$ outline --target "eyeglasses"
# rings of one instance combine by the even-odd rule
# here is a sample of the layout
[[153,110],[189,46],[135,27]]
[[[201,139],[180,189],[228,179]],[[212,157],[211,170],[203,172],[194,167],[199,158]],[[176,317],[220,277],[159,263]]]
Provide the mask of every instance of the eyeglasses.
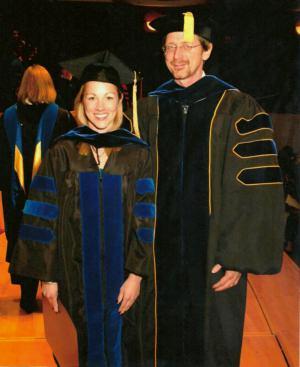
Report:
[[185,43],[181,44],[183,45],[178,46],[174,44],[170,44],[162,47],[162,51],[166,54],[170,54],[175,52],[177,49],[177,48],[181,49],[185,52],[191,52],[193,48],[195,48],[201,46],[201,44],[193,45],[192,45]]

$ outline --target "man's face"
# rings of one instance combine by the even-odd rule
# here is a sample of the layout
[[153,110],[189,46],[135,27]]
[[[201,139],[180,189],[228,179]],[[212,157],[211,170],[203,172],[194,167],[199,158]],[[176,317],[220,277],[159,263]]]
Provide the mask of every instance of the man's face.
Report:
[[[198,36],[194,36],[194,41],[190,43],[184,42],[183,32],[172,32],[167,35],[165,43],[166,50],[165,53],[165,59],[166,65],[169,70],[178,84],[184,87],[188,87],[197,81],[202,77],[203,69],[203,62],[209,58],[212,50],[212,43],[208,50],[204,50],[201,44]],[[197,46],[195,47],[188,47],[190,46]]]

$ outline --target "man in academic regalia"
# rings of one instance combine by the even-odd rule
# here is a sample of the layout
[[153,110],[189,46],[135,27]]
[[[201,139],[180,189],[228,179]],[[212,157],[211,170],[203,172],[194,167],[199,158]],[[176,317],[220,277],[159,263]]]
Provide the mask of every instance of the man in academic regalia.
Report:
[[277,160],[277,150],[273,138],[273,130],[269,116],[253,98],[214,76],[204,74],[203,65],[210,56],[213,46],[213,23],[207,17],[184,13],[177,16],[165,16],[152,21],[151,26],[161,32],[166,65],[174,78],[150,93],[149,97],[139,101],[138,109],[140,135],[151,144],[156,175],[157,195],[157,225],[155,239],[157,274],[157,347],[158,367],[235,367],[239,365],[245,307],[247,273],[272,274],[279,272],[281,267],[284,221],[283,189],[281,175]]

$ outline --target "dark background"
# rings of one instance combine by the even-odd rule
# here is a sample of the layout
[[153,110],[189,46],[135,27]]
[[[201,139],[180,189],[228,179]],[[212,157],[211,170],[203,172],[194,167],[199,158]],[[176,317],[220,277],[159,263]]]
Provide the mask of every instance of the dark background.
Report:
[[[57,72],[57,65],[59,61],[86,55],[102,50],[109,49],[130,67],[140,72],[143,78],[143,91],[144,95],[170,77],[164,65],[161,49],[161,41],[157,34],[146,33],[143,28],[145,14],[152,10],[163,12],[172,12],[180,10],[197,10],[203,7],[197,6],[186,8],[155,8],[93,2],[79,2],[39,0],[20,0],[0,1],[0,42],[2,50],[1,55],[2,60],[8,57],[12,29],[18,29],[30,44],[37,47],[37,54],[34,60],[48,67],[53,73]],[[218,0],[208,2],[205,8],[211,11],[220,26],[219,38],[210,61],[205,68],[206,72],[214,74],[255,97],[268,112],[299,113],[300,105],[299,71],[300,67],[300,37],[296,34],[295,25],[298,20],[299,7],[296,1],[278,0]],[[8,86],[2,80],[2,89]],[[1,81],[6,72],[2,70]]]

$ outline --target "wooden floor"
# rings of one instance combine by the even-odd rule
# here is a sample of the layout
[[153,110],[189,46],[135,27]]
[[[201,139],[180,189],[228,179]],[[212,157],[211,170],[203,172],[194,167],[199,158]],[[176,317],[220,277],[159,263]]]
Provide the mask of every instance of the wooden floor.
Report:
[[[241,362],[240,367],[299,367],[299,315],[298,311],[299,281],[299,269],[289,257],[285,255],[282,272],[274,276],[249,276],[248,283],[248,289],[247,308]],[[55,366],[50,349],[45,339],[42,315],[39,311],[30,315],[24,314],[19,308],[19,288],[10,284],[7,269],[7,265],[4,261],[5,245],[5,237],[1,234],[0,239],[0,367],[13,366],[18,367],[45,366],[50,367]]]

